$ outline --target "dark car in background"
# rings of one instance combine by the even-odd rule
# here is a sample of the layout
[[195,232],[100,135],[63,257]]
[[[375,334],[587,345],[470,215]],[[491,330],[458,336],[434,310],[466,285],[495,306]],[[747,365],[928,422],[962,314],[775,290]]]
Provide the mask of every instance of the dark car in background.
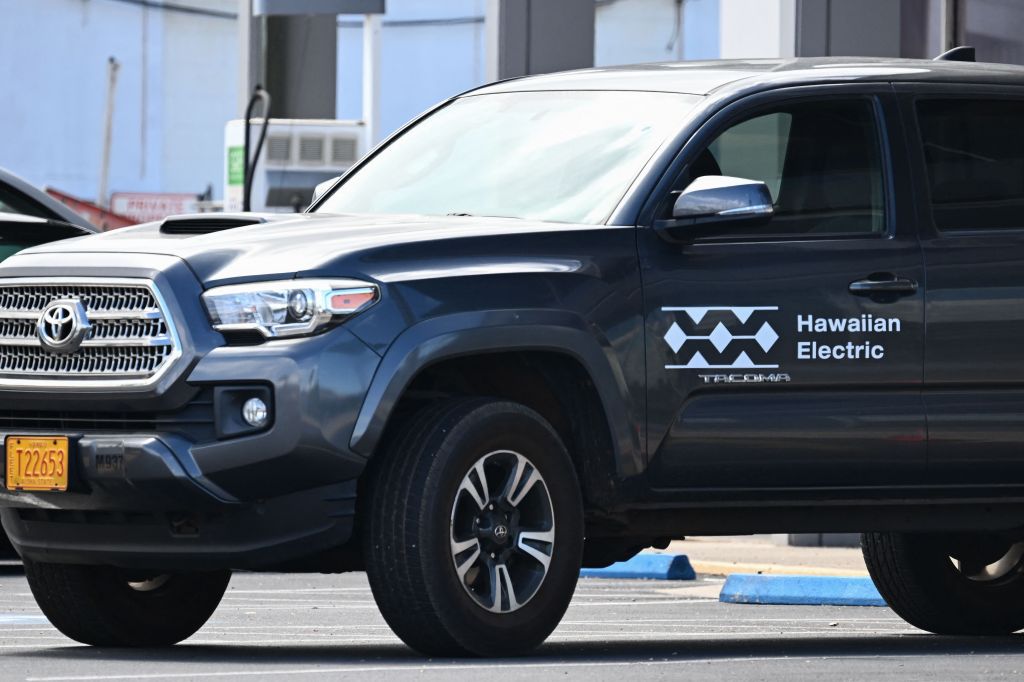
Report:
[[9,214],[28,216],[51,221],[66,223],[94,233],[97,229],[87,220],[62,203],[17,175],[0,167],[0,218],[5,218]]
[[72,237],[89,235],[98,231],[87,220],[60,202],[13,173],[0,168],[0,261],[25,248]]
[[0,213],[0,261],[5,259],[26,248],[64,239],[90,235],[95,231],[79,225],[37,217],[24,215]]

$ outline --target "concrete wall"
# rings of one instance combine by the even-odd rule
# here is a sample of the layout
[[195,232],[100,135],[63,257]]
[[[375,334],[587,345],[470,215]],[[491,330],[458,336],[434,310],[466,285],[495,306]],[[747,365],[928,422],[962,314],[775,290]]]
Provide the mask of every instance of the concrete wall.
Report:
[[[41,185],[50,185],[85,198],[94,198],[98,187],[107,78],[107,58],[113,55],[121,64],[117,83],[109,190],[201,192],[208,181],[217,189],[221,172],[222,123],[234,113],[234,81],[237,71],[236,24],[230,19],[173,13],[110,0],[0,0],[0,92],[4,93],[0,116],[0,164]],[[204,0],[203,8],[232,12],[235,0]]]
[[[380,132],[383,137],[438,101],[484,82],[485,47],[484,40],[484,0],[438,0],[428,3],[417,0],[389,0],[381,34]],[[360,17],[344,16],[339,19],[337,110],[338,118],[355,119],[361,118],[362,56],[362,30]]]
[[595,66],[688,59],[712,59],[719,57],[719,0],[687,0],[680,18],[678,1],[674,0],[615,0],[598,5],[595,23]]
[[795,41],[795,11],[796,0],[720,0],[719,38],[720,42],[720,57],[725,59],[749,58],[790,57],[794,55]]
[[[163,86],[160,92],[163,117],[160,174],[156,190],[168,192],[201,192],[212,182],[215,198],[221,198],[224,151],[224,124],[236,115],[236,83],[239,77],[237,22],[177,13],[164,13],[164,33],[162,57]],[[204,7],[235,10],[237,0],[203,0]],[[113,181],[110,187],[119,189]]]
[[892,57],[900,57],[901,21],[901,3],[890,0],[800,0],[797,5],[798,13],[796,47],[798,56],[842,56],[846,55]]
[[[456,93],[482,84],[486,81],[485,0],[388,0],[381,37],[381,134],[386,135],[433,104]],[[687,0],[682,23],[682,42],[678,36],[677,0],[614,0],[599,3],[596,7],[594,64],[598,66],[681,59],[710,59],[719,57],[719,0]],[[339,20],[337,109],[339,118],[359,118],[361,114],[362,44],[361,18],[343,15]]]
[[[560,0],[556,3],[549,0],[488,0],[485,16],[485,32],[487,47],[486,77],[489,81],[594,67],[594,31],[596,8],[595,0]],[[580,30],[585,27],[591,30]]]
[[958,43],[977,46],[977,60],[1016,64],[1024,64],[1024,4],[1018,0],[961,0],[958,22]]
[[[208,16],[149,8],[133,0],[0,0],[0,90],[4,95],[0,116],[0,164],[39,185],[49,185],[87,199],[95,198],[99,182],[108,57],[113,56],[121,63],[116,92],[109,191],[202,192],[210,182],[216,198],[221,195],[224,122],[237,116],[239,71],[237,0],[177,0],[177,5],[192,6],[227,16]],[[437,101],[485,82],[485,0],[388,0],[382,35],[381,135],[387,134]],[[601,0],[596,7],[594,59],[598,66],[659,60],[717,58],[723,31],[719,16],[726,6],[743,0],[685,0],[680,42],[676,0]],[[343,16],[338,18],[337,115],[341,118],[361,117],[361,17]],[[315,88],[317,64],[310,64],[311,82]],[[746,0],[775,3],[793,0]]]

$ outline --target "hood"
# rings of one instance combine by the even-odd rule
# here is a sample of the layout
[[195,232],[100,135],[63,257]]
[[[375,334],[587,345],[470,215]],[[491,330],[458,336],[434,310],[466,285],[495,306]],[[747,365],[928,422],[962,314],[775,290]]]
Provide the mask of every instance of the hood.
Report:
[[[167,255],[183,259],[206,287],[240,282],[300,276],[365,277],[381,280],[392,280],[421,273],[503,259],[506,254],[518,261],[531,249],[512,248],[505,237],[521,244],[539,234],[559,235],[588,230],[609,229],[603,226],[548,223],[515,219],[462,216],[345,216],[315,213],[283,216],[260,216],[270,222],[198,234],[161,232],[161,223],[151,223],[112,231],[64,243],[59,242],[28,249],[23,254],[58,253],[121,253]],[[453,241],[465,242],[464,248],[453,248]],[[16,264],[17,256],[7,262]]]

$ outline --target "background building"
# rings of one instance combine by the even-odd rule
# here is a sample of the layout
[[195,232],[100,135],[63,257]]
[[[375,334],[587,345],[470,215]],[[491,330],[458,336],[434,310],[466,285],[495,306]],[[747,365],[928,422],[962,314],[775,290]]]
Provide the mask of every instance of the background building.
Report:
[[85,198],[95,198],[99,187],[108,82],[108,59],[113,56],[118,62],[114,102],[108,191],[202,192],[208,184],[220,185],[224,121],[237,115],[232,83],[237,76],[236,0],[188,0],[202,9],[151,8],[147,3],[118,0],[0,0],[0,92],[4,93],[0,116],[0,164],[38,185],[48,185]]
[[[6,95],[0,111],[0,164],[41,185],[48,185],[83,198],[107,200],[113,192],[203,193],[210,186],[214,197],[221,196],[224,167],[224,124],[240,114],[240,9],[244,0],[0,0],[0,90]],[[595,0],[593,26],[581,25],[578,31],[594,33],[592,63],[598,66],[661,60],[860,54],[864,55],[931,57],[949,43],[975,44],[982,60],[1024,63],[1024,3],[1014,0]],[[529,0],[388,0],[381,31],[380,138],[433,103],[488,80],[486,15],[497,3]],[[335,18],[337,34],[336,69],[324,69],[321,61],[307,60],[299,88],[322,88],[322,72],[333,72],[337,118],[360,118],[362,101],[362,17],[342,15]],[[108,89],[113,90],[107,197],[96,197],[101,190]],[[118,65],[113,85],[108,61],[112,56]]]

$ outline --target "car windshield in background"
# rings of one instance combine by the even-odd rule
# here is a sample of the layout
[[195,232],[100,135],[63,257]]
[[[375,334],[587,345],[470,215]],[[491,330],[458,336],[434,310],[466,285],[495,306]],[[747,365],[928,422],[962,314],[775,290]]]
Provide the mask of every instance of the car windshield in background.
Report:
[[345,182],[317,210],[321,212],[356,214],[409,213],[431,215],[470,215],[508,217],[595,225],[605,222],[653,153],[680,127],[686,113],[701,98],[690,95],[648,92],[561,91],[490,94],[464,97],[438,111],[403,134]]

